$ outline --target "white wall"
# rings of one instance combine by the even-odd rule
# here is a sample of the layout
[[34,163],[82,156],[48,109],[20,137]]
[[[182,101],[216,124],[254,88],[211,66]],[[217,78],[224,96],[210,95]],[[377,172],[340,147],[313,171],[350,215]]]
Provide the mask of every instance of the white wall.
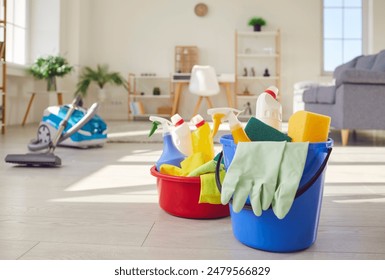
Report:
[[[200,50],[200,63],[213,65],[220,72],[234,72],[234,30],[252,30],[246,23],[251,16],[262,16],[268,21],[265,30],[281,29],[282,38],[281,42],[282,60],[282,85],[281,89],[284,117],[286,121],[292,112],[292,89],[294,83],[304,80],[328,81],[330,77],[321,77],[321,21],[322,0],[204,0],[209,8],[208,16],[201,18],[196,16],[193,11],[194,7],[199,1],[195,0],[55,0],[52,8],[54,12],[60,6],[59,28],[57,26],[57,18],[49,17],[58,30],[55,34],[50,28],[34,34],[39,38],[44,34],[51,34],[59,46],[59,53],[64,54],[77,70],[73,74],[60,81],[62,87],[73,92],[81,66],[94,66],[99,63],[108,63],[111,70],[120,71],[125,77],[129,73],[154,72],[158,75],[167,75],[174,71],[174,49],[176,45],[197,45]],[[382,35],[385,19],[382,14],[385,4],[384,0],[371,0],[373,4],[373,53],[385,48],[385,39]],[[107,108],[107,118],[127,119],[127,95],[124,89],[111,87],[107,89],[113,94],[113,100],[108,101],[115,106]],[[195,101],[194,97],[185,92],[181,100],[181,113],[190,118],[192,111],[191,104]],[[51,0],[32,0],[30,4],[35,3],[34,11],[41,16],[43,11],[49,16],[49,10],[40,4]],[[215,106],[226,106],[224,95],[221,95],[222,99],[217,98],[213,100]],[[92,87],[87,102],[89,103],[96,99],[96,87]],[[42,111],[39,109],[30,121],[37,121]],[[33,53],[42,53],[41,49],[33,49]],[[47,45],[47,49],[54,51],[53,46]],[[69,93],[65,100],[69,100],[73,97]],[[8,118],[10,122],[19,123],[12,118]],[[61,34],[57,40],[57,34]]]
[[60,54],[60,48],[59,44],[60,36],[59,30],[60,22],[60,0],[32,0],[29,4],[31,9],[30,26],[30,40],[32,43],[29,52],[29,57],[31,62],[35,60],[37,57],[55,54]]
[[[252,30],[247,24],[248,19],[253,16],[263,16],[268,23],[264,30],[274,30],[280,27],[282,35],[282,99],[285,120],[291,114],[292,102],[292,87],[295,82],[306,79],[319,79],[321,58],[321,39],[320,35],[321,25],[321,1],[295,0],[290,1],[274,0],[209,0],[205,1],[209,8],[207,16],[202,18],[195,15],[193,10],[197,0],[161,0],[157,1],[145,0],[88,0],[89,10],[80,21],[80,29],[84,24],[89,27],[88,33],[83,33],[88,40],[84,40],[79,59],[81,64],[93,66],[99,63],[108,63],[112,69],[119,71],[126,75],[130,72],[138,74],[142,72],[154,72],[160,75],[167,75],[174,71],[174,49],[176,45],[195,45],[199,47],[200,53],[200,63],[213,65],[218,72],[234,72],[234,30]],[[184,94],[181,103],[181,112],[190,115],[191,111],[191,96]],[[224,95],[220,95],[223,100],[214,100],[214,104],[224,106],[225,102]]]

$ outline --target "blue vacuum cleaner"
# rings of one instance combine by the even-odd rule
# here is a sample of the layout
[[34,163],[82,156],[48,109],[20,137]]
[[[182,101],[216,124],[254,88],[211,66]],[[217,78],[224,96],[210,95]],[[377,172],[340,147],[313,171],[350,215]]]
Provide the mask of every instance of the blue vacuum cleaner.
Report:
[[[75,147],[80,148],[84,148],[96,146],[103,146],[107,139],[107,125],[96,113],[99,106],[96,102],[87,110],[79,106],[81,98],[77,96],[70,105],[48,107],[45,111],[37,132],[37,137],[28,144],[28,149],[33,153],[21,154],[11,154],[6,156],[5,161],[9,163],[31,166],[56,166],[61,165],[61,160],[58,156],[54,155],[55,148],[59,145]],[[46,150],[37,154],[36,151]]]
[[[94,103],[88,110],[76,105],[68,120],[62,135],[59,140],[58,145],[80,148],[85,148],[103,146],[107,139],[107,125],[96,113],[99,106],[98,103]],[[52,141],[52,135],[56,135],[62,121],[64,120],[70,109],[71,105],[66,105],[62,106],[51,106],[45,109],[42,119],[38,128],[36,140],[35,138],[29,143],[28,148],[31,151],[36,151],[46,148],[46,145]]]

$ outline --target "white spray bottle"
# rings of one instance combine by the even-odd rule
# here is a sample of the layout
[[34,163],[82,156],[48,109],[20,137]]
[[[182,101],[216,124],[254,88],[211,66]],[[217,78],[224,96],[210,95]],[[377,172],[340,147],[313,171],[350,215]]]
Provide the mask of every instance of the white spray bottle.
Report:
[[212,137],[214,137],[218,130],[220,123],[225,122],[223,121],[228,121],[231,132],[233,136],[234,142],[236,144],[239,142],[250,142],[249,138],[246,134],[243,128],[241,122],[236,117],[243,111],[232,108],[223,107],[221,108],[214,108],[208,109],[207,113],[212,116],[213,122],[213,126]]
[[281,131],[282,121],[282,107],[280,103],[276,100],[278,92],[278,88],[274,86],[270,86],[262,93],[260,95],[257,100],[256,105],[256,118],[268,125],[280,131]]
[[179,151],[175,146],[173,142],[172,137],[170,130],[170,126],[173,124],[169,120],[159,117],[153,116],[148,117],[153,123],[153,125],[149,135],[149,137],[155,132],[159,125],[161,125],[163,130],[163,150],[162,154],[156,163],[156,168],[159,172],[161,164],[168,164],[180,167],[180,163],[184,160],[186,156]]
[[189,156],[193,154],[193,150],[191,132],[189,126],[179,114],[176,114],[171,117],[171,121],[175,127],[173,131],[172,132],[173,140],[175,145],[179,150],[180,151],[187,156]]

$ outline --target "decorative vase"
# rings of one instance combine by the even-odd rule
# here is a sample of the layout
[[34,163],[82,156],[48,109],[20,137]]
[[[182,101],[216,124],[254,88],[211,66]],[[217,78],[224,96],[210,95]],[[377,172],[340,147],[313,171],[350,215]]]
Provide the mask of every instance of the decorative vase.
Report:
[[268,68],[266,68],[263,75],[265,77],[269,77],[270,75]]
[[54,76],[52,76],[47,78],[47,91],[55,91],[57,90],[56,77]]

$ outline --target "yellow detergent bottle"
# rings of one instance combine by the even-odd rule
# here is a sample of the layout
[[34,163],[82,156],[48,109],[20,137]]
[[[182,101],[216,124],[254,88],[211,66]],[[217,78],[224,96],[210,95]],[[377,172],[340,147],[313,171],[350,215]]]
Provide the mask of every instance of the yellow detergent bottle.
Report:
[[203,119],[201,115],[198,114],[191,119],[191,122],[195,125],[197,129],[193,131],[192,132],[193,153],[197,153],[201,152],[204,156],[205,163],[206,162],[212,160],[214,157],[214,150],[213,139],[211,133],[211,129],[208,123]]
[[245,132],[240,121],[237,119],[237,115],[243,111],[232,108],[223,107],[221,108],[216,108],[208,109],[207,113],[212,116],[214,124],[213,133],[213,138],[217,132],[219,126],[221,122],[227,121],[229,122],[230,132],[231,130],[235,145],[239,142],[249,142],[251,141]]

